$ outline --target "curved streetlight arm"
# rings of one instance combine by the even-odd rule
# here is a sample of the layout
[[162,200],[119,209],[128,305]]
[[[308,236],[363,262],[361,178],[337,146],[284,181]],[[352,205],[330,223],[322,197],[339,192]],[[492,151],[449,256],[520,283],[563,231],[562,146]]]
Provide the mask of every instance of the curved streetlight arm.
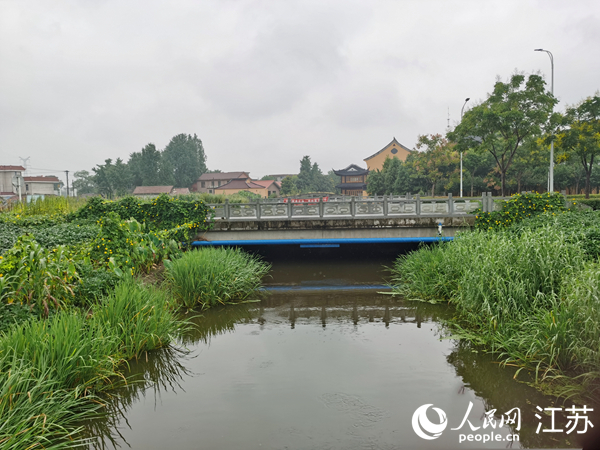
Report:
[[554,68],[553,55],[550,51],[543,49],[539,48],[541,49],[534,49],[534,51],[546,52],[548,55],[550,59],[551,63],[551,92],[553,96],[554,84]]

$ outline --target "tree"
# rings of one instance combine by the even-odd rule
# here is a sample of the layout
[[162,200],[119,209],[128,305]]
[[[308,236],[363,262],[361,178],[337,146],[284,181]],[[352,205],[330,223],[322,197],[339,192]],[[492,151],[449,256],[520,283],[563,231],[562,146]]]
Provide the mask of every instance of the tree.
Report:
[[287,176],[282,180],[280,192],[282,196],[293,195],[297,193],[297,188],[296,183],[297,177],[295,176]]
[[506,189],[506,172],[510,167],[517,151],[526,139],[541,135],[543,130],[547,127],[552,110],[557,101],[552,95],[545,90],[545,83],[540,75],[531,75],[527,78],[522,74],[514,74],[507,83],[497,81],[492,92],[485,101],[465,113],[460,123],[454,131],[448,133],[448,138],[458,144],[457,150],[462,151],[472,148],[480,152],[489,152],[495,160],[501,180],[501,192],[504,197]]
[[207,171],[206,162],[206,157],[201,140],[195,135],[180,134],[173,137],[162,153],[162,158],[164,162],[161,169],[163,172],[160,177],[163,182],[170,177],[165,173],[170,166],[172,169],[172,178],[173,182],[176,187],[190,187],[201,175]]
[[297,177],[297,181],[296,186],[299,191],[303,193],[309,192],[311,187],[313,183],[313,170],[311,161],[309,156],[304,156],[300,162],[300,169],[299,174]]
[[82,170],[74,173],[73,188],[77,190],[78,195],[83,194],[95,193],[95,186],[93,181],[93,177],[88,171]]
[[436,185],[439,185],[444,179],[448,180],[452,175],[456,175],[457,171],[457,165],[459,161],[459,155],[454,149],[454,145],[439,134],[427,136],[419,136],[416,147],[418,150],[424,148],[425,150],[417,154],[414,163],[415,170],[431,183],[431,196],[435,196]]
[[562,125],[557,137],[557,147],[562,153],[562,159],[576,158],[580,161],[585,173],[585,196],[589,199],[590,191],[590,182],[595,158],[600,155],[600,96],[596,95],[588,98],[580,103],[579,105],[567,108],[562,120]]
[[128,166],[118,157],[114,164],[112,163],[112,159],[106,159],[104,165],[98,165],[92,169],[94,172],[93,181],[96,186],[100,194],[108,198],[112,198],[115,196],[121,196],[127,194],[131,186],[131,178]]
[[154,186],[159,185],[160,176],[159,169],[160,169],[161,153],[156,148],[154,144],[150,143],[145,146],[142,150],[140,163],[141,167],[142,183],[143,186]]
[[470,196],[474,197],[474,188],[477,181],[480,187],[483,187],[483,177],[489,173],[495,165],[490,154],[488,153],[478,153],[472,150],[467,150],[463,155],[463,178],[465,173],[467,174],[470,182]]

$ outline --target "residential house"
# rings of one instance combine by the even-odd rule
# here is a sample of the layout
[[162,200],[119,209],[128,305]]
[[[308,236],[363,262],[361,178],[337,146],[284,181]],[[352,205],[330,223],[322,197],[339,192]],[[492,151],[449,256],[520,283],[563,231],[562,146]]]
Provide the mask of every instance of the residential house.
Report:
[[364,159],[367,164],[368,171],[382,170],[384,162],[388,158],[397,158],[404,162],[411,152],[408,148],[399,143],[394,136],[392,141],[387,145],[376,153]]
[[[15,177],[19,178],[22,184],[22,173],[26,170],[23,166],[9,165],[0,165],[0,196],[6,199],[13,196],[18,193],[17,187],[15,185]],[[21,189],[23,196],[25,193],[25,187],[21,185]]]
[[220,195],[229,195],[238,193],[240,191],[245,191],[257,194],[264,198],[268,198],[270,194],[274,192],[277,193],[280,191],[280,186],[276,181],[270,180],[258,181],[235,179],[230,181],[230,182],[215,189],[214,193]]
[[51,195],[60,195],[60,190],[63,184],[57,176],[51,175],[49,176],[27,176],[23,178],[25,192],[28,196]]
[[366,188],[367,186],[367,177],[370,169],[365,169],[353,164],[352,164],[345,168],[340,170],[333,170],[336,175],[341,177],[341,183],[335,186],[340,189],[342,195],[361,196],[367,196]]
[[250,181],[249,172],[219,172],[217,173],[205,173],[200,176],[196,182],[192,185],[190,189],[192,192],[207,193],[214,194],[216,190],[222,186],[228,184],[233,180]]
[[264,187],[267,192],[266,196],[269,197],[273,196],[280,197],[281,186],[281,182],[273,180],[257,180],[252,183],[258,184]]

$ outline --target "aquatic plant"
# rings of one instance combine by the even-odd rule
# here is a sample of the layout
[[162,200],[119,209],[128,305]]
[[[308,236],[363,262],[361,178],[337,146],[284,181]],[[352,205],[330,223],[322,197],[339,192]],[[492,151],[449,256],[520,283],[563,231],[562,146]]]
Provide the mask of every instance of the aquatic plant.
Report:
[[172,312],[166,293],[155,288],[144,286],[131,278],[118,285],[111,295],[95,304],[87,315],[76,312],[62,311],[44,320],[31,320],[12,327],[0,336],[0,447],[5,448],[64,448],[62,441],[73,437],[80,429],[75,425],[92,413],[99,413],[101,405],[95,395],[124,380],[121,370],[126,360],[141,356],[144,352],[169,345],[186,326]]
[[171,261],[165,261],[166,277],[175,301],[188,308],[199,308],[204,309],[219,304],[233,303],[245,300],[260,287],[262,277],[266,275],[270,269],[270,265],[262,261],[256,256],[246,253],[239,249],[206,248],[186,252],[178,259]]

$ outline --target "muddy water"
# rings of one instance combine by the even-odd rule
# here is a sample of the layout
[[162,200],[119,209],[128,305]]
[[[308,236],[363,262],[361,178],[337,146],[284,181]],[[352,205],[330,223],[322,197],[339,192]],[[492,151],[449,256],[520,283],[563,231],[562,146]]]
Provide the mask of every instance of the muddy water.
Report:
[[[385,273],[381,266],[391,261],[372,260],[358,264],[346,260],[317,258],[309,262],[275,261],[265,297],[259,302],[209,311],[194,320],[199,327],[182,342],[187,351],[159,351],[132,365],[131,371],[141,382],[119,392],[110,404],[112,411],[109,421],[95,422],[91,434],[99,437],[98,448],[167,449],[366,449],[576,447],[581,436],[574,432],[537,433],[536,407],[566,407],[513,379],[514,371],[500,367],[487,356],[458,340],[444,338],[443,320],[453,313],[445,306],[407,302],[379,293]],[[414,410],[427,403],[444,411],[448,424],[437,439],[423,439],[416,434],[412,426]],[[505,412],[520,408],[521,426],[498,426]],[[443,421],[430,407],[425,416],[435,425]],[[492,436],[493,442],[476,441],[476,434]],[[563,416],[557,415],[556,429],[566,426]],[[550,416],[543,416],[543,428],[550,428]],[[520,442],[508,442],[508,436],[517,433]],[[426,438],[435,434],[424,431]],[[471,433],[473,442],[466,440]]]

